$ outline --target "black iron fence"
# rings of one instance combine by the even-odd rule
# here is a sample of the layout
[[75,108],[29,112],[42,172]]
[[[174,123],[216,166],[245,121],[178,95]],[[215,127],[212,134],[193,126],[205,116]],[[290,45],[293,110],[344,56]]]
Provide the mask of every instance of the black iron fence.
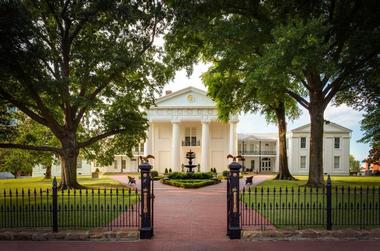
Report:
[[358,228],[362,229],[367,228],[380,227],[380,187],[368,187],[332,186],[330,178],[324,188],[292,187],[286,188],[266,187],[243,188],[241,191],[240,216],[241,227],[245,228],[250,227],[261,229],[282,228],[294,228],[298,229],[311,228],[339,229],[340,228]]
[[0,195],[0,228],[41,228],[52,229],[57,232],[60,229],[81,229],[96,228],[100,227],[109,229],[116,228],[138,228],[140,225],[140,195],[136,189],[126,188],[82,189],[84,190],[66,190],[58,191],[55,183],[53,181],[53,187],[46,189],[25,189],[3,190]]

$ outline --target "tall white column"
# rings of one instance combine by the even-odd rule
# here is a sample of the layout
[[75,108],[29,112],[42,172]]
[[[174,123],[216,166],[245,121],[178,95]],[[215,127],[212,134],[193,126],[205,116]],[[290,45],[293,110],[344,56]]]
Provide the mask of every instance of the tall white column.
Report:
[[152,154],[152,125],[150,122],[149,127],[147,131],[147,137],[144,143],[144,155],[147,156],[148,154]]
[[172,171],[176,171],[180,170],[180,126],[179,121],[172,121],[172,167]]
[[206,172],[210,169],[209,166],[209,121],[202,121],[202,128],[201,147],[201,168],[202,172]]
[[229,138],[229,154],[236,155],[237,155],[237,140],[236,127],[237,121],[230,121],[229,123],[230,127]]

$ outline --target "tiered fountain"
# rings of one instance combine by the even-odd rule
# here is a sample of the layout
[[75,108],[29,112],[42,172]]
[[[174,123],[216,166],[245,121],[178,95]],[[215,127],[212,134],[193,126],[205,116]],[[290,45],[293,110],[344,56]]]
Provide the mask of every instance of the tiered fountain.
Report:
[[191,151],[191,148],[190,151],[186,153],[186,158],[189,160],[187,165],[184,165],[184,167],[188,169],[187,172],[194,172],[193,169],[194,168],[198,166],[194,164],[193,164],[192,160],[195,159],[195,153]]

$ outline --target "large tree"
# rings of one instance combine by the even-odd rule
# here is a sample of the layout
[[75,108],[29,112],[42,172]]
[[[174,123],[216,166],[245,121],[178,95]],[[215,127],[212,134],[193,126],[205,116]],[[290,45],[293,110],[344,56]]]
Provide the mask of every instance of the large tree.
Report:
[[[103,0],[85,1],[64,0],[60,1],[44,0],[18,0],[13,1],[2,1],[0,5],[0,98],[12,105],[38,123],[48,128],[59,142],[59,146],[23,144],[2,141],[0,148],[15,148],[51,152],[60,157],[62,167],[61,188],[81,188],[77,181],[76,164],[80,150],[90,151],[96,155],[96,151],[112,153],[119,151],[130,153],[132,147],[144,137],[147,124],[143,108],[148,107],[153,103],[155,94],[172,74],[160,61],[159,50],[153,44],[154,38],[162,33],[165,28],[167,15],[164,6],[156,1],[107,1]],[[95,147],[90,147],[99,141],[104,142]]]
[[[219,118],[224,121],[228,121],[231,115],[243,112],[260,112],[265,116],[268,123],[274,123],[278,125],[279,148],[279,172],[275,179],[294,179],[290,173],[288,166],[286,139],[286,134],[287,130],[286,123],[286,117],[293,119],[299,116],[299,110],[294,100],[286,96],[280,89],[268,88],[267,84],[269,80],[265,80],[257,76],[251,76],[248,78],[244,77],[250,74],[241,69],[237,69],[230,65],[226,67],[221,61],[208,70],[202,77],[204,82],[208,88],[208,94],[216,101]],[[243,60],[244,56],[240,56],[238,60]]]
[[[184,9],[181,1],[171,1],[176,18],[170,33],[167,37],[168,49],[175,61],[186,66],[186,60],[193,62],[199,59],[199,54],[206,60],[212,54],[216,62],[229,58],[228,46],[223,47],[223,43],[229,44],[235,42],[237,46],[241,45],[240,53],[244,56],[248,54],[257,62],[250,68],[251,74],[257,72],[266,74],[268,78],[272,78],[280,80],[275,84],[283,87],[285,93],[294,99],[310,113],[311,126],[309,179],[307,185],[312,186],[324,185],[323,172],[323,140],[324,112],[328,104],[343,87],[357,84],[353,79],[358,73],[363,78],[371,69],[379,67],[380,37],[379,28],[380,22],[379,18],[380,8],[376,1],[300,1],[237,1],[221,0],[219,1],[193,1],[189,8]],[[240,68],[246,69],[249,65],[244,60],[239,63]],[[297,92],[301,86],[305,92]],[[225,24],[225,29],[221,28],[220,23]],[[176,52],[177,48],[181,48],[181,53]],[[205,48],[208,54],[202,54]],[[211,33],[215,36],[203,35]]]

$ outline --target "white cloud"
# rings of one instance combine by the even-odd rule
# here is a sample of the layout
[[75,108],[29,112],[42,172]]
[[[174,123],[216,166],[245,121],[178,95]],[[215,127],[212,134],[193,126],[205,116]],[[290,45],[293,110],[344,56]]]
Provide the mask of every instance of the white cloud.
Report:
[[331,120],[332,122],[336,122],[348,128],[352,128],[357,127],[362,119],[362,117],[363,113],[355,110],[353,108],[349,107],[346,105],[335,106],[329,105],[326,110],[325,113],[325,119],[327,120]]

